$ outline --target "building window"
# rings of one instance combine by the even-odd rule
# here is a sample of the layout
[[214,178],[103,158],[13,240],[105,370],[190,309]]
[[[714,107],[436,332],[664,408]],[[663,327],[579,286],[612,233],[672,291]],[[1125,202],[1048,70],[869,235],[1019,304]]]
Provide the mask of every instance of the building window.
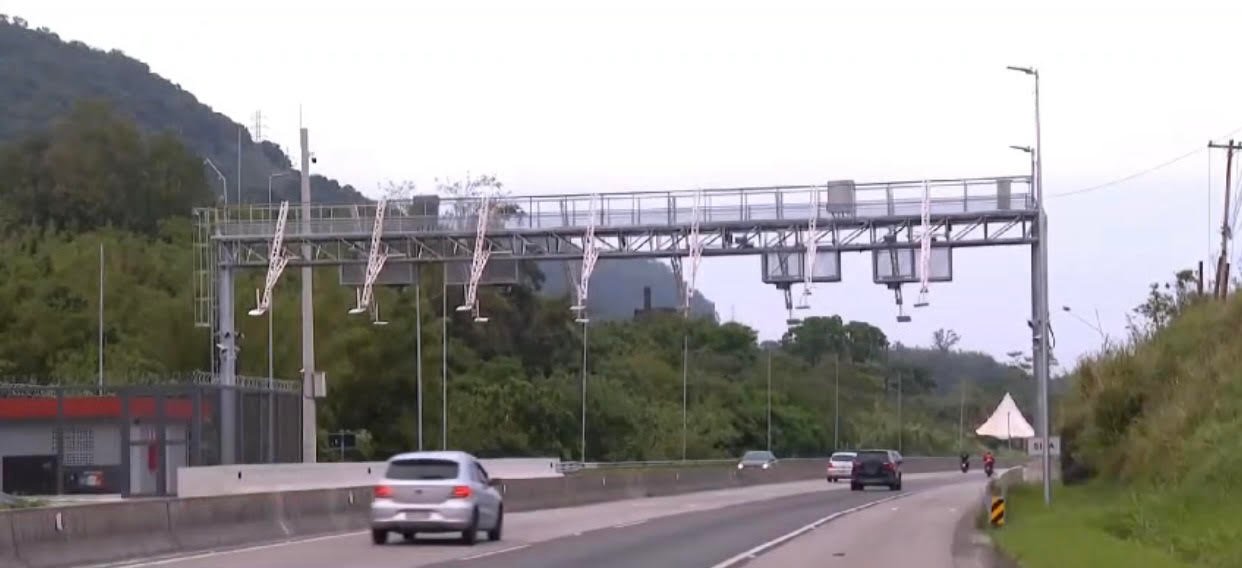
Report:
[[[64,434],[65,447],[64,452],[64,466],[84,466],[92,464],[94,451],[94,432],[92,428],[74,427],[64,427]],[[52,451],[57,453],[55,429],[52,433]]]

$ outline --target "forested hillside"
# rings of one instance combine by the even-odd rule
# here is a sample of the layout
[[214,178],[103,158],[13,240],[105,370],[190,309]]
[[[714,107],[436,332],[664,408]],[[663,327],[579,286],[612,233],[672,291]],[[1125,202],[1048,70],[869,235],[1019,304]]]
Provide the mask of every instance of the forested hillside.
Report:
[[[247,129],[214,110],[174,83],[151,72],[147,65],[118,51],[103,52],[79,42],[64,42],[51,30],[37,28],[13,15],[0,17],[0,142],[11,142],[46,131],[81,100],[97,100],[111,105],[117,114],[133,122],[145,134],[170,134],[188,146],[193,153],[211,160],[228,179],[229,202],[236,202],[239,131],[241,135],[242,175],[242,200],[247,203],[266,202],[269,176],[296,166],[282,148],[270,141],[255,142]],[[680,304],[670,269],[649,259],[622,262],[600,262],[595,271],[596,292],[590,302],[592,312],[602,319],[630,317],[641,304],[643,286],[651,286],[658,306]],[[353,186],[312,174],[312,199],[317,202],[350,203],[367,201]],[[571,292],[565,285],[563,263],[543,263],[548,294],[559,296]],[[274,199],[298,200],[299,172],[274,179]],[[692,308],[697,315],[715,316],[712,303],[697,293]],[[204,168],[208,191],[221,198],[221,186],[213,171]]]

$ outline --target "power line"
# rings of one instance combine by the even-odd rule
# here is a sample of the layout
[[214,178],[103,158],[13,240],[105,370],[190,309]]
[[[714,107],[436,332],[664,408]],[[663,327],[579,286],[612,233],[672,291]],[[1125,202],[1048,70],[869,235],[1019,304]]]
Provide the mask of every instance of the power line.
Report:
[[[1201,146],[1186,153],[1164,162],[1129,175],[1104,183],[1074,190],[1048,195],[1052,198],[1071,196],[1083,194],[1092,192],[1114,186],[1149,174],[1172,165],[1206,150],[1206,147]],[[1215,138],[1224,138],[1242,131],[1242,127],[1240,127]]]

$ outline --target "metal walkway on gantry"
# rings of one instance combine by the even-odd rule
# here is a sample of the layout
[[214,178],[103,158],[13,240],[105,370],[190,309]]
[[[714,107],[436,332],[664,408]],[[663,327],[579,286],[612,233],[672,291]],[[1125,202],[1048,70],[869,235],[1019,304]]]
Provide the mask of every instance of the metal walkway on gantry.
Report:
[[[668,257],[689,255],[689,236],[696,221],[704,238],[703,256],[738,255],[805,250],[805,239],[812,217],[817,219],[816,247],[823,251],[867,251],[882,248],[917,248],[918,244],[914,229],[920,222],[925,181],[889,182],[857,184],[848,181],[805,186],[506,197],[494,199],[484,237],[494,259],[536,260],[581,258],[587,228],[593,224],[595,244],[602,258]],[[935,247],[962,247],[1030,243],[1036,211],[1026,176],[930,181],[930,214]],[[386,203],[380,240],[388,252],[387,264],[471,261],[478,234],[479,199],[440,199],[430,196]],[[291,266],[367,264],[378,205],[310,205],[308,217],[296,203],[288,208],[283,237]],[[265,204],[196,210],[201,245],[218,248],[218,266],[259,268],[269,266],[271,246],[277,232],[280,204]],[[812,199],[819,193],[818,215],[812,215]],[[302,244],[310,245],[310,257],[300,254]]]

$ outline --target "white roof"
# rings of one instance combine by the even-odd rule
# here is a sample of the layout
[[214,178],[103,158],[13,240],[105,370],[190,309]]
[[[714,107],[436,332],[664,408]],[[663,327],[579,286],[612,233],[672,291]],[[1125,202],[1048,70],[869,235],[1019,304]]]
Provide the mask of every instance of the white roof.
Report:
[[1034,429],[1024,417],[1011,396],[1007,393],[987,421],[976,429],[976,434],[1004,440],[1033,438],[1035,434]]
[[466,452],[456,451],[427,451],[419,452],[418,451],[401,453],[390,457],[388,461],[416,459],[424,459],[441,460],[463,462],[474,457]]

